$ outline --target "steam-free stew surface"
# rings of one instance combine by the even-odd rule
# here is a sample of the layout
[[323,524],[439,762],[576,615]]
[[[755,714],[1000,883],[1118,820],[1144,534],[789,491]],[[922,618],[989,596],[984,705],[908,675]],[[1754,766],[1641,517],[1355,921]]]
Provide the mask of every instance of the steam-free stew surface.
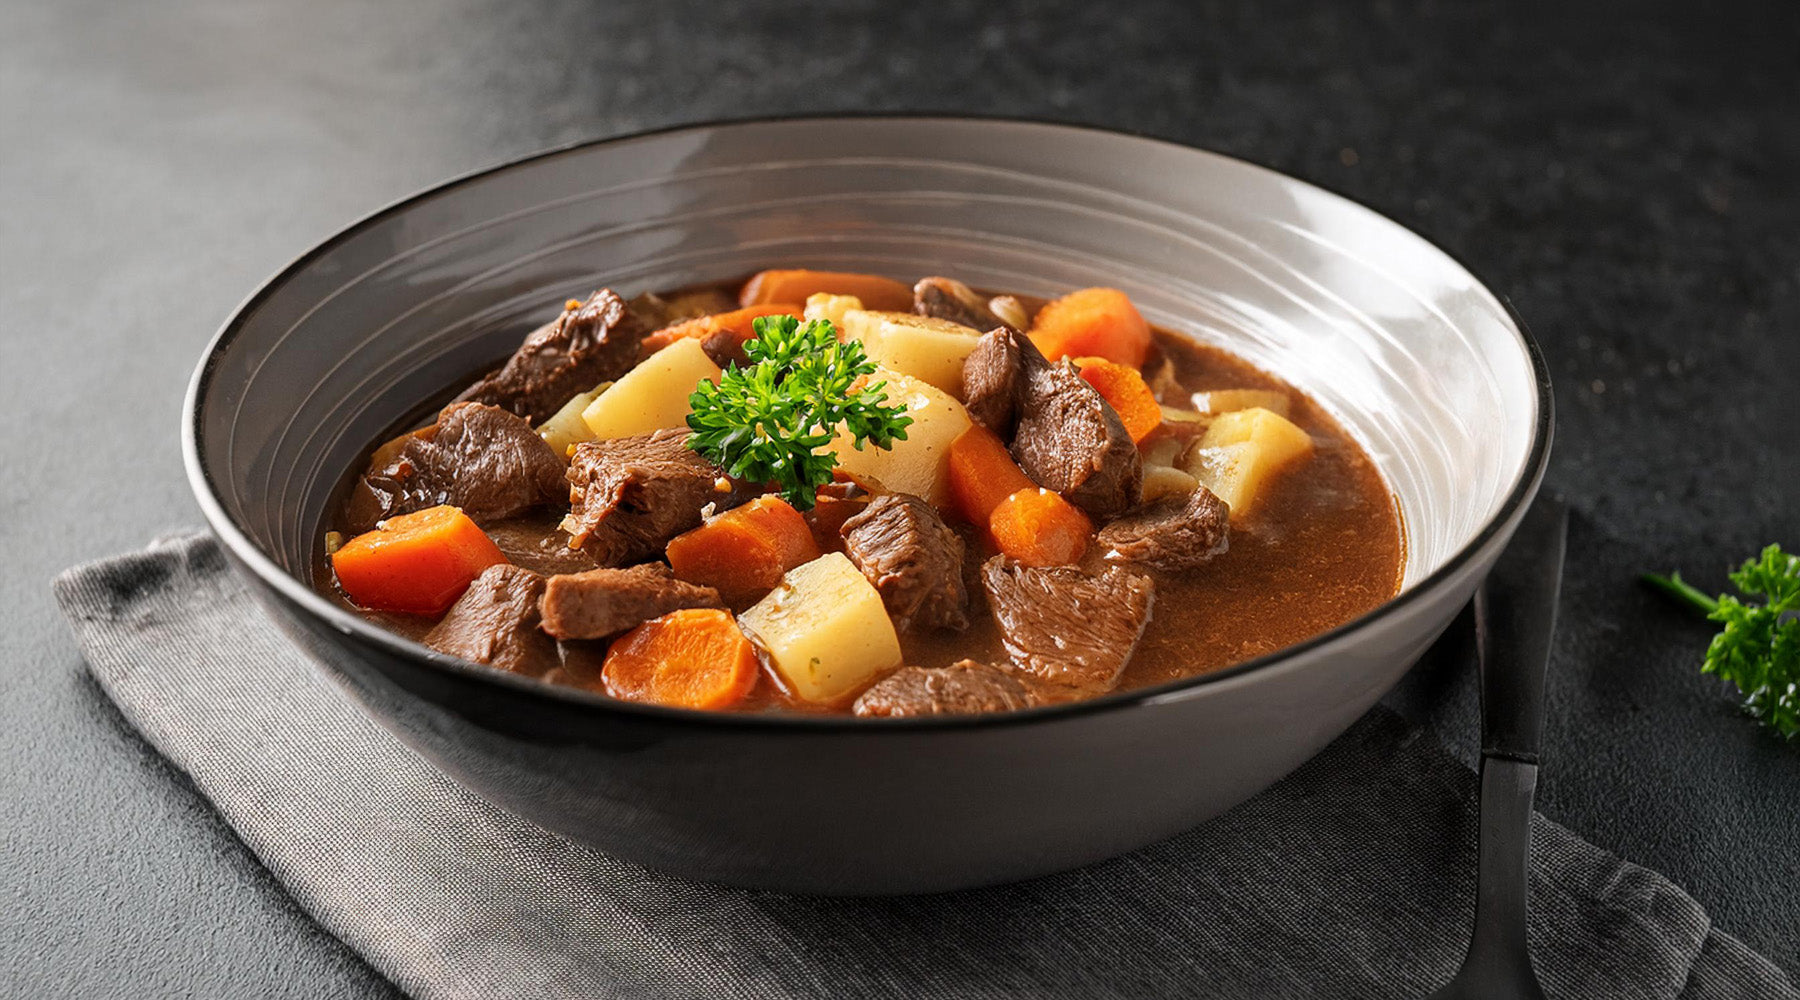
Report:
[[[1157,331],[1156,343],[1175,364],[1181,384],[1190,391],[1235,388],[1273,388],[1291,393],[1292,419],[1315,439],[1315,452],[1307,462],[1282,474],[1246,529],[1232,531],[1228,550],[1199,569],[1185,574],[1154,574],[1158,591],[1153,620],[1121,680],[1121,689],[1152,685],[1218,669],[1290,646],[1360,616],[1394,596],[1400,582],[1403,537],[1394,501],[1370,459],[1330,416],[1305,395],[1224,350],[1196,344],[1171,332]],[[926,635],[903,637],[911,662],[935,663],[985,655],[1005,659],[991,620],[982,616],[961,636]]]
[[[1119,679],[1117,689],[1128,690],[1210,672],[1295,644],[1360,616],[1392,597],[1398,588],[1403,560],[1403,531],[1394,500],[1368,456],[1323,409],[1298,389],[1219,348],[1199,345],[1167,331],[1155,330],[1151,358],[1171,362],[1178,389],[1165,385],[1164,401],[1180,404],[1192,393],[1221,389],[1274,389],[1289,396],[1289,418],[1313,439],[1311,457],[1278,473],[1242,524],[1234,518],[1228,549],[1196,569],[1180,572],[1145,571],[1155,582],[1154,613],[1139,645]],[[898,634],[906,665],[944,666],[963,659],[1004,665],[1009,657],[994,622],[984,610],[977,585],[966,631],[904,630]],[[568,553],[569,536],[558,525],[564,510],[544,509],[484,526],[511,561],[550,573],[581,568],[584,563]],[[603,689],[600,678],[608,641],[565,640],[530,671],[549,682]],[[792,697],[768,670],[736,708],[743,711],[847,713],[850,697],[823,705]],[[381,626],[422,641],[436,623],[437,617],[356,609]],[[355,609],[336,582],[329,561],[320,561],[318,588]],[[975,532],[959,527],[975,564],[988,555]],[[718,290],[735,298],[736,283]]]

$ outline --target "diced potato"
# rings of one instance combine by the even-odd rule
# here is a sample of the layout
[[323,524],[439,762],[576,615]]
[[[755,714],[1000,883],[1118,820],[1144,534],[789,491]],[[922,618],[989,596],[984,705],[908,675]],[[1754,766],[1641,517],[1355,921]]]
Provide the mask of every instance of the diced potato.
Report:
[[1166,496],[1186,496],[1192,493],[1198,484],[1196,477],[1182,469],[1163,464],[1154,464],[1146,462],[1143,467],[1141,494],[1144,503]]
[[948,454],[951,443],[973,424],[962,404],[940,389],[920,379],[880,367],[869,379],[870,383],[885,381],[886,405],[903,405],[913,421],[906,429],[907,439],[893,441],[891,449],[885,450],[865,442],[860,451],[855,449],[852,438],[841,430],[826,448],[836,452],[838,467],[855,479],[873,478],[889,490],[914,494],[941,506],[948,502],[947,483]]
[[684,338],[675,341],[644,360],[600,394],[583,410],[582,417],[594,439],[610,439],[649,433],[657,429],[683,427],[690,410],[688,399],[701,380],[717,382],[722,370],[707,356],[698,338]]
[[1284,417],[1289,415],[1290,400],[1286,392],[1258,389],[1228,389],[1194,393],[1192,399],[1196,411],[1203,415],[1220,414],[1254,408],[1263,408]]
[[1219,415],[1185,458],[1184,469],[1230,506],[1232,523],[1241,523],[1264,494],[1272,477],[1293,463],[1310,456],[1314,446],[1309,434],[1284,417],[1265,408],[1254,407]]
[[1249,501],[1254,498],[1244,487],[1248,469],[1254,465],[1254,451],[1246,444],[1212,447],[1200,447],[1198,441],[1183,457],[1183,469],[1227,504],[1230,509],[1230,519],[1233,524],[1240,524],[1249,511]]
[[742,627],[766,653],[769,661],[795,696],[814,703],[834,703],[866,684],[881,672],[901,665],[902,655],[896,631],[877,590],[843,553],[831,553],[789,570],[778,586],[739,618]]
[[560,456],[567,457],[569,449],[576,444],[595,439],[593,433],[583,418],[584,411],[598,396],[613,384],[609,381],[600,384],[591,391],[577,395],[537,428],[538,435]]
[[843,336],[846,321],[845,317],[848,312],[862,309],[862,302],[858,297],[850,295],[838,295],[820,292],[809,296],[805,302],[803,320],[825,319],[831,321]]
[[1190,440],[1168,435],[1166,436],[1154,436],[1143,443],[1140,447],[1140,454],[1146,467],[1153,464],[1168,466],[1178,465],[1178,459]]
[[1289,458],[1310,452],[1312,445],[1311,438],[1300,428],[1284,416],[1262,407],[1252,407],[1220,415],[1213,419],[1201,441],[1203,447],[1248,443],[1256,444],[1276,455],[1278,464],[1283,463]]
[[956,397],[962,396],[962,363],[979,342],[980,331],[943,319],[907,313],[853,310],[845,314],[843,326],[845,338],[861,341],[868,356],[881,366],[922,380]]

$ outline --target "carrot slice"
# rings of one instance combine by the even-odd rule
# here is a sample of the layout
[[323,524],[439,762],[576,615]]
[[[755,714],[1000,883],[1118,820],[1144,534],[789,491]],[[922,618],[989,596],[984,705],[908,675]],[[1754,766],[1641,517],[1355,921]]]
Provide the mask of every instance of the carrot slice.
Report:
[[642,342],[642,350],[646,355],[681,339],[704,339],[723,330],[736,336],[740,344],[755,337],[753,323],[757,318],[774,315],[791,315],[799,318],[805,310],[803,306],[789,302],[751,305],[740,309],[700,317],[672,325],[647,335]]
[[773,589],[788,570],[821,555],[806,519],[790,505],[774,496],[763,496],[713,517],[700,526],[670,540],[665,551],[675,575],[684,581],[717,588],[727,604],[745,607]]
[[746,307],[770,302],[804,302],[810,295],[819,293],[856,296],[865,310],[912,311],[914,295],[909,287],[892,279],[872,274],[796,269],[773,269],[759,272],[748,280],[740,292],[740,304]]
[[1151,329],[1123,291],[1109,288],[1091,288],[1073,292],[1045,305],[1035,316],[1029,335],[1045,356],[1054,361],[1063,357],[1096,356],[1135,368],[1142,368],[1151,343]]
[[1094,528],[1086,515],[1055,492],[1034,487],[1017,491],[1000,503],[990,517],[990,531],[1000,551],[1021,563],[1032,566],[1068,565],[1080,562]]
[[445,505],[386,519],[376,529],[349,540],[330,557],[341,589],[357,604],[368,609],[435,615],[446,611],[486,567],[508,561],[492,540],[459,508]]
[[715,710],[728,708],[747,698],[757,679],[759,664],[753,648],[730,612],[717,609],[685,609],[652,619],[627,632],[611,645],[601,670],[606,692],[617,698],[677,707]]
[[1136,369],[1098,357],[1082,357],[1074,359],[1080,375],[1102,395],[1118,414],[1134,442],[1141,442],[1161,425],[1163,418],[1161,406],[1140,372]]
[[950,505],[967,523],[986,528],[994,509],[1012,494],[1035,486],[1012,458],[1005,445],[992,431],[978,425],[973,425],[952,442],[947,457],[947,483]]

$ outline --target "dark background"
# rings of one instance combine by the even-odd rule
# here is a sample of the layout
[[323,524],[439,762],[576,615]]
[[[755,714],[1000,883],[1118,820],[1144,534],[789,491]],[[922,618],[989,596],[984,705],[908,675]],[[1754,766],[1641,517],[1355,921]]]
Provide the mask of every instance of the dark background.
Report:
[[[1716,922],[1800,975],[1800,750],[1757,730],[1695,665],[1711,631],[1633,584],[1638,570],[1680,567],[1706,587],[1769,540],[1800,548],[1800,6],[1396,3],[834,5],[830,10],[732,4],[142,2],[0,3],[0,575],[0,993],[19,995],[351,996],[390,995],[393,989],[301,914],[178,774],[151,754],[89,680],[47,590],[55,571],[199,521],[181,471],[176,430],[181,393],[202,346],[236,303],[271,271],[354,218],[429,183],[546,146],[687,121],[819,110],[906,109],[1015,114],[1105,125],[1195,143],[1295,174],[1385,211],[1453,252],[1511,301],[1542,342],[1556,379],[1559,428],[1549,483],[1578,509],[1553,679],[1542,809],[1595,843],[1667,874],[1705,904]],[[1441,654],[1393,699],[1467,754],[1474,705],[1466,662]]]

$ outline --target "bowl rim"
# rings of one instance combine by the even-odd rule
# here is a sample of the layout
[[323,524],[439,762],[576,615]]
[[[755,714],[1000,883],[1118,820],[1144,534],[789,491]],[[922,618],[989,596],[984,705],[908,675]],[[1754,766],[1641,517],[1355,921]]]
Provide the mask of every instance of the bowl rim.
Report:
[[[614,712],[682,726],[781,731],[857,731],[871,733],[1045,724],[1078,716],[1118,711],[1170,699],[1291,663],[1404,612],[1461,574],[1529,505],[1545,475],[1554,429],[1554,399],[1548,367],[1539,345],[1509,301],[1495,293],[1466,262],[1420,234],[1353,198],[1251,161],[1145,133],[1047,118],[976,114],[871,111],[763,115],[687,122],[563,144],[461,174],[406,195],[361,217],[305,251],[262,282],[239,303],[209,341],[189,381],[182,408],[182,456],[189,484],[208,524],[239,562],[280,596],[339,631],[401,659],[422,662],[467,680],[601,714]],[[925,125],[959,122],[983,122],[1080,133],[1153,144],[1223,160],[1297,184],[1351,207],[1432,247],[1474,279],[1478,293],[1503,312],[1533,374],[1536,410],[1530,446],[1500,507],[1448,559],[1417,583],[1360,616],[1290,646],[1208,673],[1077,701],[1002,713],[895,718],[867,718],[841,714],[743,713],[679,708],[627,701],[583,689],[554,685],[439,652],[389,631],[337,605],[279,567],[225,512],[203,461],[201,406],[219,358],[261,303],[297,273],[359,233],[426,200],[474,181],[577,152],[682,132],[835,121],[862,124],[879,121]]]

